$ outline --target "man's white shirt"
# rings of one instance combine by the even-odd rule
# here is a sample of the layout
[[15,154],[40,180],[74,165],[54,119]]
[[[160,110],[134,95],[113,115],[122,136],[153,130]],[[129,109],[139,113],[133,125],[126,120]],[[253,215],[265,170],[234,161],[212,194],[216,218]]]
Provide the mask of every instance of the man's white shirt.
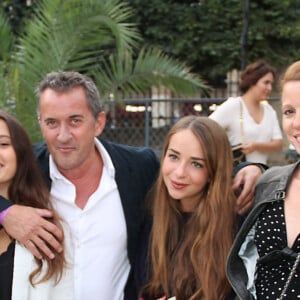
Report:
[[104,165],[101,180],[97,189],[91,196],[83,210],[75,205],[76,193],[75,186],[60,173],[55,164],[51,155],[49,159],[50,177],[52,181],[51,192],[54,207],[62,218],[70,227],[74,253],[75,300],[120,300],[124,297],[123,293],[130,269],[130,265],[127,254],[127,235],[125,218],[119,193],[115,179],[115,170],[108,153],[99,141],[95,139],[96,146],[103,160]]

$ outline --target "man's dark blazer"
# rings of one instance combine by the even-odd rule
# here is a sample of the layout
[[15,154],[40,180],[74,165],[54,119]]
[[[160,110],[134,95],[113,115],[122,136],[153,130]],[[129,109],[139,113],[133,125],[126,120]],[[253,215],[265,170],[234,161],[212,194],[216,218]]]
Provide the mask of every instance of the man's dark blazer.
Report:
[[[123,208],[127,227],[128,242],[127,247],[130,264],[133,265],[135,260],[138,236],[144,216],[144,201],[147,193],[152,186],[158,174],[159,166],[159,161],[155,153],[151,149],[147,148],[132,147],[113,143],[104,140],[100,138],[100,140],[110,156],[116,172],[115,177]],[[43,142],[34,145],[34,150],[39,164],[48,186],[50,187],[51,183],[49,175],[49,153],[46,144]],[[129,284],[126,289],[126,295],[124,300],[135,300]],[[0,211],[11,205],[7,200],[0,198]]]

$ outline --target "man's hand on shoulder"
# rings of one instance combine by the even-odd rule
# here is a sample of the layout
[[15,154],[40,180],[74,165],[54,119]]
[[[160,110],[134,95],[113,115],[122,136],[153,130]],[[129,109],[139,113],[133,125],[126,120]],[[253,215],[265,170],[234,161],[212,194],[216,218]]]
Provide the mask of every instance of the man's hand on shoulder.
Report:
[[55,252],[61,252],[62,250],[61,242],[63,238],[63,233],[56,225],[46,219],[52,217],[52,213],[51,210],[41,209],[18,205],[12,205],[10,208],[2,224],[8,234],[21,243],[36,257],[40,259],[46,256],[50,258],[54,258]]
[[253,206],[254,200],[254,195],[255,185],[258,179],[262,174],[262,168],[254,164],[246,166],[239,170],[234,179],[233,184],[233,188],[238,197],[236,205],[237,212],[241,215],[245,213]]

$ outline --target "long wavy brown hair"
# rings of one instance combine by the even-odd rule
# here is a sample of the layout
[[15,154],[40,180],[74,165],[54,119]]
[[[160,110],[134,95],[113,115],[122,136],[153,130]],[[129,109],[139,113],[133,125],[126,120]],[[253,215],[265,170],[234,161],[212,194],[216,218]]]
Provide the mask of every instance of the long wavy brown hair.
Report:
[[[4,121],[8,128],[12,145],[16,154],[17,164],[16,174],[13,178],[8,190],[8,195],[13,203],[43,209],[53,209],[50,200],[50,194],[37,163],[33,148],[29,138],[19,121],[9,114],[0,110],[0,119]],[[51,250],[55,252],[55,259],[50,259],[44,256],[43,260],[36,259],[37,267],[29,276],[30,283],[34,286],[34,285],[48,280],[54,276],[56,284],[61,278],[65,262],[64,252],[56,253],[54,249]],[[47,271],[39,280],[35,280],[40,273],[44,263],[47,263]],[[52,222],[62,229],[58,216],[54,214],[53,218],[48,220]]]
[[224,298],[230,290],[230,286],[226,278],[225,270],[226,260],[232,243],[235,230],[235,198],[232,188],[232,157],[231,148],[225,130],[214,121],[206,117],[189,116],[181,119],[172,127],[167,136],[163,150],[161,164],[166,154],[170,139],[176,132],[189,128],[198,139],[204,152],[204,157],[208,171],[209,181],[204,191],[199,196],[200,201],[198,206],[186,222],[184,215],[180,210],[178,202],[173,200],[169,195],[161,173],[160,173],[154,188],[154,195],[152,211],[153,217],[153,223],[150,246],[151,276],[149,281],[144,288],[144,292],[154,299],[163,295],[169,297],[175,295],[177,300],[219,300]]

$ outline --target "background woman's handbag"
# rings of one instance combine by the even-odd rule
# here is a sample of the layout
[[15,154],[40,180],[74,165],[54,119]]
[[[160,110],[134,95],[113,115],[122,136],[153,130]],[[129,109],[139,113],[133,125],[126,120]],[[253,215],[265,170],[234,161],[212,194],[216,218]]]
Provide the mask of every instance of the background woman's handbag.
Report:
[[242,144],[239,144],[232,146],[233,161],[233,165],[235,166],[242,162],[246,161],[246,157],[244,153],[242,152],[241,147]]
[[243,100],[240,100],[240,123],[241,139],[241,143],[232,146],[233,161],[233,165],[235,166],[242,162],[246,161],[246,156],[242,151],[242,145],[244,137],[243,122],[243,116],[242,103],[241,101]]

